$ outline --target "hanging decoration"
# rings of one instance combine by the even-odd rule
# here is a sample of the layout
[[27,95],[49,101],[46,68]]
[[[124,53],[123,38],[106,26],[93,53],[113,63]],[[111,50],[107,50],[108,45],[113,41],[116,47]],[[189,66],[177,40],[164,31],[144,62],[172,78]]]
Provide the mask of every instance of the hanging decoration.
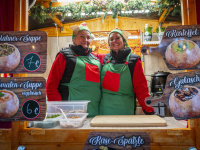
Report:
[[[158,11],[158,15],[161,15],[163,9],[167,9],[169,12],[169,9],[173,7],[172,14],[173,16],[177,13],[181,13],[180,4],[180,0],[160,0],[156,3],[151,3],[151,0],[129,0],[128,2],[124,3],[120,1],[110,0],[104,1],[103,0],[101,5],[94,0],[93,0],[93,4],[92,2],[86,3],[82,2],[78,3],[69,3],[68,5],[56,7],[52,7],[52,2],[49,2],[49,7],[45,8],[41,3],[37,3],[36,5],[32,7],[30,11],[30,15],[33,19],[37,19],[40,23],[44,23],[45,19],[50,19],[50,14],[53,18],[55,13],[57,14],[61,14],[62,15],[62,19],[65,19],[68,15],[72,19],[76,19],[78,20],[82,18],[87,18],[85,17],[94,18],[101,17],[102,14],[104,14],[104,19],[107,17],[108,13],[112,12],[112,18],[114,19],[118,17],[116,16],[133,16],[136,10],[145,13],[145,10],[148,10],[147,15],[148,17],[150,13]],[[167,11],[166,14],[168,13]]]
[[167,13],[168,15],[168,13],[170,10],[170,8],[173,8],[172,12],[172,16],[173,16],[177,13],[181,14],[181,9],[180,0],[158,0],[157,3],[158,7],[159,5],[159,10],[158,15],[161,15],[163,9],[167,9],[166,13],[165,14],[165,18]]

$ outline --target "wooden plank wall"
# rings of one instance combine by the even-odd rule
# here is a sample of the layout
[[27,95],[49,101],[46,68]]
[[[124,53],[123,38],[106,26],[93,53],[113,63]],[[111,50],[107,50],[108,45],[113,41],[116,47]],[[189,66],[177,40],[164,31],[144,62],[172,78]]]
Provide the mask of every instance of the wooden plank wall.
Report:
[[155,73],[156,72],[161,71],[166,72],[177,73],[182,71],[173,71],[168,69],[163,58],[160,54],[161,53],[155,52],[152,53],[148,55],[143,55],[144,65],[144,70],[145,76],[148,82],[147,81],[149,88],[150,91],[150,87],[151,75]]

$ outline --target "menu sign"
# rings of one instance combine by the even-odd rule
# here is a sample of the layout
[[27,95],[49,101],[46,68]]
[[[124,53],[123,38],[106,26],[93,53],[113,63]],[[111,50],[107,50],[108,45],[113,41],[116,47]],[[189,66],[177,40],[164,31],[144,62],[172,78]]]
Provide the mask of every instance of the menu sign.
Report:
[[145,101],[147,105],[152,106],[156,103],[160,102],[164,102],[169,108],[174,117],[178,120],[184,120],[188,119],[199,118],[200,116],[200,71],[190,71],[192,72],[177,73],[168,75],[163,95],[159,98],[147,97]]
[[148,54],[154,52],[159,52],[162,56],[169,70],[185,70],[192,69],[192,70],[196,69],[200,69],[200,25],[185,25],[183,26],[171,26],[167,27],[164,33],[163,37],[159,46],[155,48],[151,48],[146,46],[142,47],[141,50],[143,54]]
[[142,150],[140,149],[146,150],[150,150],[150,139],[149,134],[148,134],[144,132],[91,132],[88,136],[87,140],[83,149],[84,150],[118,150],[129,149]]
[[47,51],[47,36],[46,32],[40,31],[19,31],[13,32],[9,31],[7,32],[0,32],[0,73],[43,73],[46,71]]
[[21,120],[19,121],[26,120],[42,120],[45,118],[46,112],[46,82],[45,78],[41,77],[23,77],[25,78],[17,77],[13,77],[9,78],[0,78],[0,121],[12,121]]

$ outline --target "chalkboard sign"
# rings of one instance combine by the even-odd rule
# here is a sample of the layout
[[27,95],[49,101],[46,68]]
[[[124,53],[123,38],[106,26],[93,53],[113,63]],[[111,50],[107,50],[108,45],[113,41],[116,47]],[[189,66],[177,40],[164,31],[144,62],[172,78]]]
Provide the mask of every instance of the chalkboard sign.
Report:
[[43,73],[46,71],[47,51],[47,33],[43,31],[11,31],[13,32],[6,31],[8,32],[0,32],[0,73],[30,73],[28,72],[35,73]]
[[45,78],[41,77],[11,77],[9,78],[0,78],[0,121],[15,121],[36,120],[42,120],[45,118],[46,114],[46,82]]
[[26,119],[34,119],[38,117],[41,111],[40,103],[36,100],[30,99],[28,100],[27,100],[22,104],[21,111],[23,115]]
[[23,65],[24,69],[28,71],[29,72],[34,72],[40,68],[41,64],[41,56],[40,58],[39,54],[35,53],[28,53],[23,59]]
[[126,149],[143,150],[150,150],[150,138],[148,133],[142,132],[90,132],[90,134],[89,134],[83,150],[105,150],[103,149],[112,150],[122,150]]

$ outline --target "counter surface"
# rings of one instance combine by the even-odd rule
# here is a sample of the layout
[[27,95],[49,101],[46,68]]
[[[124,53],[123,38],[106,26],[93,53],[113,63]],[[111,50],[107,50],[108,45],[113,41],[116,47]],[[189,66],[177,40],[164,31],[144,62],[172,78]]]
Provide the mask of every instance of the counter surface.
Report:
[[163,117],[163,119],[167,122],[167,126],[159,127],[91,127],[90,124],[90,120],[91,122],[92,118],[87,118],[85,122],[84,121],[84,125],[79,129],[117,129],[121,128],[126,129],[164,129],[179,128],[186,128],[187,126],[187,121],[183,120],[177,120],[173,117]]
[[[167,122],[167,126],[153,127],[92,127],[91,128],[90,123],[93,118],[87,118],[84,122],[83,126],[79,128],[66,128],[67,129],[165,129],[180,128],[186,128],[187,126],[187,121],[183,120],[177,120],[173,117],[163,117],[163,119]],[[47,128],[50,129],[62,129],[58,126],[53,128]],[[65,129],[65,128],[61,128],[64,129]],[[34,126],[33,128],[35,128]]]

